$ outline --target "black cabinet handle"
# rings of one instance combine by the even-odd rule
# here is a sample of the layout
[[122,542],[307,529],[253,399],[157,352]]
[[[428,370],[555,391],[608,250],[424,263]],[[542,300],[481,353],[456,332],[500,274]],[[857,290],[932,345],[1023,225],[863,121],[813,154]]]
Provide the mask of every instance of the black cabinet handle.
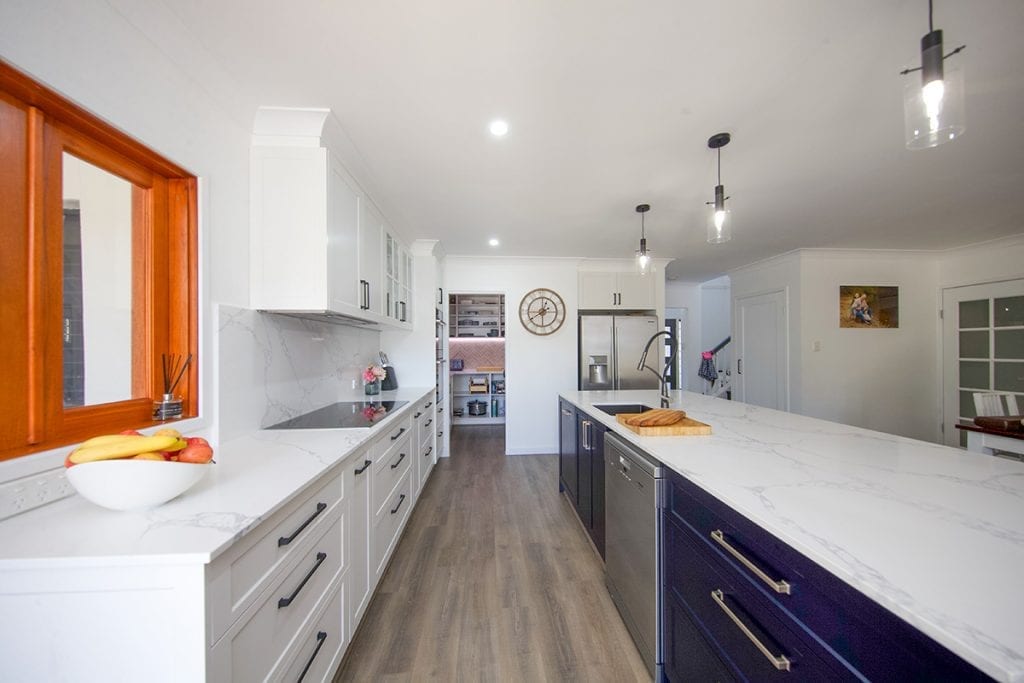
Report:
[[424,427],[429,427],[432,422],[432,419],[428,419],[424,425]]
[[390,438],[391,441],[397,440],[406,430],[406,428],[401,428],[399,432],[395,435],[391,437]]
[[400,302],[401,306],[401,321],[406,323],[407,319],[407,310],[405,300]]
[[385,310],[388,315],[390,315],[391,305],[391,296],[390,292],[386,292],[386,301]]
[[278,540],[278,546],[281,547],[288,545],[320,514],[327,508],[327,504],[318,501],[315,512],[300,526],[289,536],[285,537],[280,537]]
[[327,558],[327,554],[319,551],[316,556],[316,562],[290,596],[279,599],[278,604],[279,609],[289,606],[294,600],[309,580]]
[[422,414],[422,412],[418,412],[414,415],[414,419],[419,418]]
[[406,498],[406,494],[401,494],[399,501],[395,508],[389,511],[392,514],[396,514]]
[[400,456],[397,461],[390,466],[391,469],[396,469],[400,464],[402,460],[406,457],[406,453],[402,452]]
[[439,304],[443,305],[444,301],[443,294],[443,290],[442,288],[438,288],[439,295],[438,304]]
[[319,631],[316,637],[317,645],[298,678],[296,683],[301,683],[313,663],[324,643],[327,637],[327,633],[323,631]]
[[425,452],[424,455],[424,457],[428,457],[432,452],[433,448],[431,445]]
[[424,405],[424,409],[428,409],[429,408],[433,405],[433,401],[431,401]]
[[369,460],[365,460],[363,467],[357,468],[354,472],[355,475],[359,475],[363,473],[373,462]]

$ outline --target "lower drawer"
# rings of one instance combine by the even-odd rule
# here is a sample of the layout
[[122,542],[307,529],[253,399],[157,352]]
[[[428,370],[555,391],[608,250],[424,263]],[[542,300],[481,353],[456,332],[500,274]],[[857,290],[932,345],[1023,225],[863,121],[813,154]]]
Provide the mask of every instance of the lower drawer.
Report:
[[240,618],[236,625],[212,648],[211,659],[223,665],[216,668],[223,673],[229,666],[230,680],[241,681],[263,680],[276,665],[296,635],[311,618],[326,591],[342,568],[342,532],[345,517],[339,516],[325,533],[295,565],[279,584],[261,596],[262,601]]
[[345,587],[342,581],[326,609],[301,640],[291,660],[280,674],[276,673],[270,677],[275,680],[308,683],[330,681],[347,643],[347,635],[344,631],[344,609]]
[[[665,541],[665,600],[674,597],[687,607],[701,633],[726,666],[738,679],[794,681],[858,680],[850,671],[838,671],[839,662],[827,660],[787,626],[782,617],[750,589],[715,569],[700,546],[674,522],[669,521],[664,525]],[[666,643],[666,650],[677,647]]]
[[374,527],[372,533],[373,566],[375,575],[379,577],[385,567],[405,521],[413,504],[413,486],[412,471],[407,469],[401,480],[385,503],[374,517]]

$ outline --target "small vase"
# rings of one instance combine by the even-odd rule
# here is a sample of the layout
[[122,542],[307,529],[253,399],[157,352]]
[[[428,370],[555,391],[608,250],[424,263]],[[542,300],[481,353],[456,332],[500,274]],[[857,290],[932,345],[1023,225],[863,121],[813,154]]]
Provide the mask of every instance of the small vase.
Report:
[[377,381],[364,384],[365,395],[379,395],[381,388],[381,380],[377,380]]

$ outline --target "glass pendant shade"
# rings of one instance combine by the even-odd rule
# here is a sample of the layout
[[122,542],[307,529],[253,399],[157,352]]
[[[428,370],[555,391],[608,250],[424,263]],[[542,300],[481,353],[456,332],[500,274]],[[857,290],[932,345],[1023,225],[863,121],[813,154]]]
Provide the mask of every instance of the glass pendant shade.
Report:
[[652,269],[651,260],[652,262],[651,252],[643,248],[641,250],[637,250],[637,269],[640,275],[646,275],[650,273]]
[[726,208],[719,210],[712,209],[708,214],[707,233],[707,241],[713,244],[725,242],[731,240],[732,226],[732,220],[731,211]]
[[[938,146],[960,137],[965,132],[964,89],[964,77],[961,58],[956,57],[941,59],[942,46],[941,31],[933,31],[922,40],[922,63],[926,68],[904,75],[905,142],[908,149],[917,150]],[[933,41],[934,45],[925,50],[925,40],[934,34],[939,34]],[[937,53],[929,56],[929,52]]]
[[724,186],[720,185],[715,186],[715,201],[712,203],[708,218],[708,224],[707,241],[713,244],[725,242],[731,239],[732,225],[731,211],[727,208],[725,203]]

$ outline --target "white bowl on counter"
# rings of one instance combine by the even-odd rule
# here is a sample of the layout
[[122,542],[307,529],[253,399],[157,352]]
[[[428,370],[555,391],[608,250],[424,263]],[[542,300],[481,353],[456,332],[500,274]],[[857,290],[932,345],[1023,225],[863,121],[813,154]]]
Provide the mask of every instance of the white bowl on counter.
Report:
[[201,480],[209,470],[211,463],[203,464],[148,460],[117,459],[84,463],[69,467],[66,471],[66,478],[80,495],[96,505],[113,510],[139,510],[158,506],[182,494]]

